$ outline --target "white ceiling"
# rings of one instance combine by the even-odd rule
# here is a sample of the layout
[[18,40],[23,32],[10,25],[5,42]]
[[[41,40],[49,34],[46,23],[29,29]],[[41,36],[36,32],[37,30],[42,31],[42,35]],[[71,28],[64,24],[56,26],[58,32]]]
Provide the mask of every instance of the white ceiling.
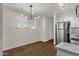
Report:
[[28,14],[29,12],[29,6],[32,5],[33,5],[33,11],[34,15],[39,16],[47,16],[52,17],[54,13],[55,12],[60,14],[64,13],[62,14],[70,13],[75,7],[77,5],[72,3],[68,4],[66,2],[64,9],[62,10],[58,4],[59,3],[5,3],[4,6],[8,7],[15,10],[26,13]]

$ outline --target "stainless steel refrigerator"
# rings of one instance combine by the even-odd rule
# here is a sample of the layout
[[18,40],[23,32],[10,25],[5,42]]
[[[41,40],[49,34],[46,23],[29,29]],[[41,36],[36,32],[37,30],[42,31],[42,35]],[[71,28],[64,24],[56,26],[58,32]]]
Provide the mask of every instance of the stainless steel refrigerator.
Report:
[[56,44],[58,44],[62,42],[66,42],[70,43],[70,22],[57,22],[56,27]]

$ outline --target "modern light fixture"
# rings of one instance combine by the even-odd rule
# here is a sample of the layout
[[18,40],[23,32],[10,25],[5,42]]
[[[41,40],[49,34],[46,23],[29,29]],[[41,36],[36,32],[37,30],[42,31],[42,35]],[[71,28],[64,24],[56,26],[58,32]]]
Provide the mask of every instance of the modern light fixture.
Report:
[[30,11],[28,16],[24,14],[21,14],[21,17],[17,17],[17,21],[16,28],[19,29],[27,28],[30,29],[28,28],[35,29],[37,24],[37,18],[38,20],[39,16],[34,16],[32,11],[32,7],[34,6],[30,5],[30,7],[29,11]]
[[63,10],[65,5],[64,4],[64,3],[59,3],[59,5]]
[[30,7],[29,11],[30,11],[28,16],[23,14],[21,14],[21,17],[23,17],[27,19],[28,20],[34,20],[36,17],[38,20],[39,16],[34,16],[33,13],[34,15],[32,8],[33,10],[33,5],[28,6]]

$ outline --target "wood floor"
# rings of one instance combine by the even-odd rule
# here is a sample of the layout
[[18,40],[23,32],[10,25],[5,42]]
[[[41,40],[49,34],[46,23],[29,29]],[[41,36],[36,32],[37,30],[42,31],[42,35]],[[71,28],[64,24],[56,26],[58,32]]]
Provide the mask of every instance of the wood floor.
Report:
[[19,47],[12,49],[4,51],[3,50],[3,55],[6,56],[55,56],[57,51],[56,50],[54,47],[53,42],[53,40],[50,40],[46,42],[41,42],[41,41],[30,44]]

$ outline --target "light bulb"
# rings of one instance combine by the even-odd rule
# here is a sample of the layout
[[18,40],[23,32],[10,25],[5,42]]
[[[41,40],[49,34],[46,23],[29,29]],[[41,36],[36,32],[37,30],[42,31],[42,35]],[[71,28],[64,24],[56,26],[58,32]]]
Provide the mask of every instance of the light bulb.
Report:
[[36,20],[38,17],[35,17]]
[[37,17],[40,18],[40,16]]
[[22,17],[25,15],[21,14]]

